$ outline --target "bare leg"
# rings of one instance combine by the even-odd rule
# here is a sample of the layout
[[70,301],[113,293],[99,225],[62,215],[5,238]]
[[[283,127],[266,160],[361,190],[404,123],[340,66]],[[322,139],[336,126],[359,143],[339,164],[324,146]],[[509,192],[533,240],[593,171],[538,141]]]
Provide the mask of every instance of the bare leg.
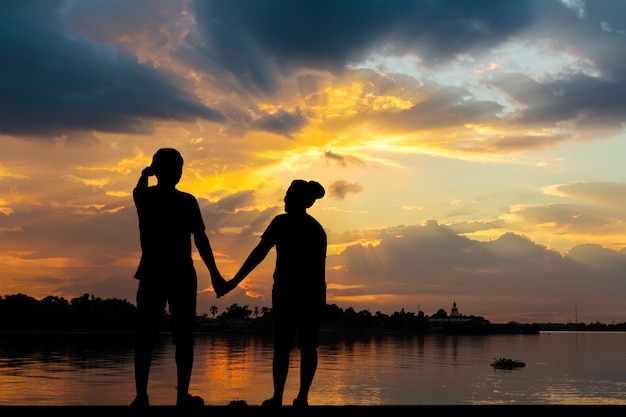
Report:
[[264,405],[273,406],[278,406],[282,405],[284,390],[288,373],[290,354],[290,349],[275,349],[273,357],[273,379],[274,393],[272,398],[264,402]]
[[136,398],[131,405],[140,406],[148,404],[148,388],[149,374],[151,365],[152,353],[152,348],[148,345],[141,342],[137,344],[134,355],[134,370],[135,376]]
[[308,396],[316,371],[318,363],[317,348],[306,348],[301,350],[300,379],[300,389],[294,405],[297,403],[300,405],[308,405]]
[[153,349],[158,340],[158,333],[161,321],[165,301],[155,298],[156,294],[155,289],[140,280],[136,296],[137,308],[137,329],[134,356],[134,367],[136,394],[136,399],[130,404],[133,406],[148,406],[148,387],[149,377],[153,353]]
[[177,372],[177,395],[178,399],[186,397],[188,393],[192,371],[194,350],[193,345],[186,345],[177,345],[175,354],[176,358]]

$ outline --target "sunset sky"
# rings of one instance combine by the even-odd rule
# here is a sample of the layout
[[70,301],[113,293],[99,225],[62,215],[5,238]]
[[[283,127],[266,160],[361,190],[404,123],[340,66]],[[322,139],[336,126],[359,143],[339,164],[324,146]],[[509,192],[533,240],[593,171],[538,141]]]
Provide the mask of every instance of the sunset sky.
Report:
[[[179,188],[197,196],[220,270],[227,279],[233,276],[273,216],[283,211],[283,196],[292,179],[318,180],[328,193],[308,211],[325,226],[329,242],[327,264],[328,304],[388,314],[401,310],[431,314],[456,302],[461,314],[482,316],[494,322],[626,322],[626,1],[610,0],[342,0],[214,0],[22,0],[0,2],[0,295],[25,294],[39,299],[51,295],[70,299],[85,294],[134,302],[137,282],[133,277],[140,255],[137,216],[131,193],[141,172],[159,147],[176,147],[186,160]],[[217,305],[219,313],[232,304],[269,308],[275,251],[235,291],[217,300],[205,266],[194,251],[199,278],[199,315]]]

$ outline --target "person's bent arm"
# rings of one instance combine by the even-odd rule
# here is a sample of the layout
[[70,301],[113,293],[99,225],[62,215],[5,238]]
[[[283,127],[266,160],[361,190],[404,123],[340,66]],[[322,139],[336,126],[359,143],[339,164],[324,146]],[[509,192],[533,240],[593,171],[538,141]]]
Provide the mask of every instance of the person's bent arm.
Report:
[[138,181],[137,186],[139,188],[146,188],[148,185],[148,178],[153,175],[154,175],[154,171],[151,167],[147,167],[142,170],[142,171],[141,175]]
[[262,238],[259,243],[251,252],[239,270],[231,280],[227,282],[229,291],[234,288],[247,277],[250,272],[263,261],[273,246],[270,242]]

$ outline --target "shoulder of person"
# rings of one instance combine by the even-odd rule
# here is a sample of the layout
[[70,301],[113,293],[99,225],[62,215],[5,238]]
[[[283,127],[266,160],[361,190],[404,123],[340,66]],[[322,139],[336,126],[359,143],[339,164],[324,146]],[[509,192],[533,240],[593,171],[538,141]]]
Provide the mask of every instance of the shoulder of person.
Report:
[[177,193],[179,195],[190,200],[197,200],[197,198],[192,194],[188,192],[179,190],[180,189],[175,189],[175,190]]
[[288,218],[287,213],[282,213],[275,216],[274,216],[270,222],[270,226],[271,224],[282,223],[288,221],[289,217]]

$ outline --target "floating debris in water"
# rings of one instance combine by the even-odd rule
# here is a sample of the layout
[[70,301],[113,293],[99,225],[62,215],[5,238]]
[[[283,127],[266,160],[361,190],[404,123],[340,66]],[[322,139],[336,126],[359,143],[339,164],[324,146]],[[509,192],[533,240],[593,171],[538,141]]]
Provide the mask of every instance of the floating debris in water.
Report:
[[498,369],[506,369],[510,370],[519,367],[525,367],[525,363],[521,361],[505,358],[495,359],[490,365]]

